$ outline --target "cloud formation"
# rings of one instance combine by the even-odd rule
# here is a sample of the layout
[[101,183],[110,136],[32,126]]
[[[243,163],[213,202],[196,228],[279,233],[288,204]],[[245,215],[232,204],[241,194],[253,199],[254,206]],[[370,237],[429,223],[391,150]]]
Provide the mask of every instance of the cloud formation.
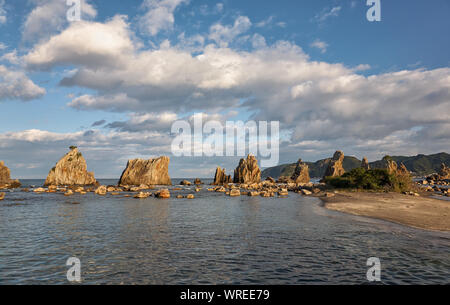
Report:
[[0,25],[5,24],[7,20],[7,16],[6,11],[4,7],[5,6],[5,2],[4,0],[0,0]]
[[172,29],[175,21],[174,12],[178,6],[184,3],[188,3],[188,0],[144,0],[142,6],[146,11],[145,15],[139,18],[139,23],[140,27],[143,32],[152,36],[156,35],[162,31],[168,31]]
[[[56,0],[30,0],[35,6],[31,12],[27,16],[24,24],[23,35],[22,37],[24,41],[33,42],[49,38],[53,34],[62,30],[68,23],[66,14],[69,7],[66,5],[66,1]],[[81,19],[87,19],[96,18],[97,12],[93,5],[88,2],[91,0],[81,0]]]
[[27,101],[38,98],[42,96],[46,93],[45,89],[38,86],[31,80],[22,72],[17,70],[12,70],[0,64],[0,101],[8,99],[17,100]]

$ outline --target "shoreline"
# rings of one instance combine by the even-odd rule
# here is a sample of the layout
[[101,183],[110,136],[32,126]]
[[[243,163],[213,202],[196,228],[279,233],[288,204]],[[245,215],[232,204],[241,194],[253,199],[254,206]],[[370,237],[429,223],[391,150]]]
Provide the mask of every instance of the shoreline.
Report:
[[324,207],[330,210],[341,212],[357,216],[361,216],[388,221],[418,229],[429,231],[446,232],[450,232],[450,202],[423,196],[417,197],[394,193],[346,192],[342,192],[336,193],[334,197],[320,198],[324,204]]

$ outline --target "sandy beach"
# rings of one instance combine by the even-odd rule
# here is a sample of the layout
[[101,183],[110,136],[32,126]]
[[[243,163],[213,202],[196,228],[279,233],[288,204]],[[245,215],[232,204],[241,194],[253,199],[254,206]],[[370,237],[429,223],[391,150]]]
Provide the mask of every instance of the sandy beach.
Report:
[[331,210],[338,211],[360,216],[366,216],[389,221],[404,225],[427,230],[440,231],[450,231],[450,202],[421,196],[416,197],[395,193],[379,193],[357,192],[341,192],[334,197],[328,198],[321,198],[325,203],[325,207]]

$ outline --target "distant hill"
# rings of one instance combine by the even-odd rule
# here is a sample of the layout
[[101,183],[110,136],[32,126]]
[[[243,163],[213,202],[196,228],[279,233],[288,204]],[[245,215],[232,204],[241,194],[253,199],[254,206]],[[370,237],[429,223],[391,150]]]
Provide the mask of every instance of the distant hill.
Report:
[[[413,157],[401,156],[391,156],[393,160],[400,164],[402,161],[408,169],[416,175],[428,175],[438,171],[442,163],[444,163],[448,166],[450,166],[450,154],[444,153],[438,153],[440,154],[426,155],[421,154]],[[291,176],[294,171],[296,163],[291,164],[285,164],[265,169],[262,173],[262,177],[265,178],[269,176],[275,178],[282,176]],[[314,163],[310,162],[304,162],[309,165],[311,177],[322,177],[330,162],[331,158],[320,160]],[[343,166],[346,171],[348,171],[361,166],[361,160],[351,156],[345,156]],[[370,165],[373,168],[380,168],[384,165],[380,159],[379,161],[371,162]]]

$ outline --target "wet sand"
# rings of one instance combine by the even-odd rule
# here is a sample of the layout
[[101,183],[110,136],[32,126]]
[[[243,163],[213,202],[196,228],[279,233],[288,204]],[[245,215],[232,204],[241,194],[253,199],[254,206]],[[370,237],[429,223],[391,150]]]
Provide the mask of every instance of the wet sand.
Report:
[[378,193],[356,192],[339,192],[336,196],[328,198],[321,198],[325,203],[325,207],[331,210],[338,211],[360,216],[365,216],[389,221],[421,229],[436,231],[450,231],[450,202],[422,196],[417,197],[395,193]]

